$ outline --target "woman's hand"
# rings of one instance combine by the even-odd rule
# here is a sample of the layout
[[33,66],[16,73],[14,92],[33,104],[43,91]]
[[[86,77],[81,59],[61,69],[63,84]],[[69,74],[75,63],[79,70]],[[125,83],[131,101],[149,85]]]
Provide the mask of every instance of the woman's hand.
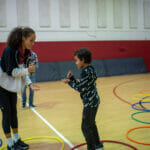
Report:
[[68,79],[62,79],[61,81],[66,84],[70,82],[70,80]]
[[38,85],[32,83],[28,86],[34,91],[36,91],[40,90],[40,87]]
[[35,65],[34,64],[30,64],[28,68],[28,72],[32,73],[35,72]]
[[73,74],[70,70],[67,75],[67,78],[71,78],[73,75]]

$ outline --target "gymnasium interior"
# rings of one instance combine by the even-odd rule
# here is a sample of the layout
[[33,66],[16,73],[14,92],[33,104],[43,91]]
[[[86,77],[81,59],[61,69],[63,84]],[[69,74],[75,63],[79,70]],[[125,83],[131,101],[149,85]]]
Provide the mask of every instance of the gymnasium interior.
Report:
[[[81,71],[76,66],[73,55],[75,51],[81,48],[88,48],[92,54],[92,61],[91,65],[95,68],[97,76],[96,84],[100,100],[100,105],[96,117],[96,121],[101,141],[103,142],[105,150],[150,150],[150,0],[0,0],[0,58],[5,48],[8,35],[11,30],[15,27],[20,26],[24,27],[28,26],[34,29],[36,33],[36,40],[32,50],[37,54],[39,66],[36,72],[36,83],[41,89],[34,94],[34,102],[37,107],[36,109],[22,109],[22,99],[20,93],[18,93],[17,105],[19,126],[19,133],[22,139],[26,141],[30,146],[29,150],[86,150],[86,145],[84,137],[81,130],[81,126],[83,106],[79,93],[66,84],[62,83],[62,79],[66,78],[68,71],[72,71],[75,77],[79,80]],[[2,142],[0,146],[0,150],[5,150],[7,143],[2,128],[2,115],[0,110],[0,138]],[[29,95],[28,89],[27,94]]]

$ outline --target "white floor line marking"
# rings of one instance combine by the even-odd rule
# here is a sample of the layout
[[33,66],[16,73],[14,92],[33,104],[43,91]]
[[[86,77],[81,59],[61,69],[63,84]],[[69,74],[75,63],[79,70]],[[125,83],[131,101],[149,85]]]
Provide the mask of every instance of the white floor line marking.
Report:
[[74,145],[60,133],[50,124],[47,120],[34,109],[31,109],[41,120],[53,130],[56,134],[68,144],[71,148],[75,146]]
[[[40,119],[54,131],[58,136],[62,139],[72,148],[75,146],[66,138],[53,127],[41,114],[40,116],[40,112],[39,114],[35,109],[31,108],[31,109]],[[17,95],[19,99],[20,98],[21,101],[21,97],[18,93]],[[29,106],[28,102],[27,105],[28,106]],[[74,149],[77,150],[79,149]]]

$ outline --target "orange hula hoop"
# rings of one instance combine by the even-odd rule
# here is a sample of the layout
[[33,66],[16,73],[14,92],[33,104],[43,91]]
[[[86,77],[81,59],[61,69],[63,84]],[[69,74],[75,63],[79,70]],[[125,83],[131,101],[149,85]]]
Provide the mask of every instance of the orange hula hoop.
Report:
[[[141,90],[140,93],[141,94],[150,94],[150,89],[143,89],[145,90]],[[149,93],[144,93],[147,92]]]
[[131,131],[142,128],[150,128],[150,126],[139,126],[141,127],[136,127],[131,129],[127,131],[126,136],[129,140],[135,143],[146,145],[150,145],[150,143],[148,143],[137,141],[129,137],[129,135],[128,135]]

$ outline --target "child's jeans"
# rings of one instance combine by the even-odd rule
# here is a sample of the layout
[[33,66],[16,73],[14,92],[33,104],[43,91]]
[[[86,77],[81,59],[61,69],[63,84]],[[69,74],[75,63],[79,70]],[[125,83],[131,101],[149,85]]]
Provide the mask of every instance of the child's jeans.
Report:
[[87,149],[90,150],[95,150],[97,148],[102,147],[102,143],[100,143],[100,140],[96,124],[95,119],[97,112],[98,106],[96,107],[92,107],[94,108],[88,107],[84,107],[82,117],[82,131],[84,135],[85,139],[87,143]]
[[[33,104],[34,91],[30,88],[29,89],[29,106],[32,106]],[[27,100],[26,91],[27,87],[25,84],[24,89],[22,95],[22,101],[23,105],[26,105],[26,98]],[[35,73],[31,73],[33,74],[29,75],[30,78],[33,84],[34,83],[36,82],[35,79],[36,81],[35,77]]]

